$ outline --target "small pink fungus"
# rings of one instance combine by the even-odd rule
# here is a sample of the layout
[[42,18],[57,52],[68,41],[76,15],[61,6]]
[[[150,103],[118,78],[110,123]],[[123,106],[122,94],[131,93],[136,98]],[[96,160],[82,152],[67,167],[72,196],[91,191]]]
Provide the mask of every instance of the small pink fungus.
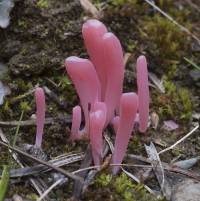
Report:
[[95,165],[100,165],[102,161],[103,142],[103,131],[106,120],[106,107],[104,103],[100,102],[99,102],[95,104],[95,109],[94,111],[90,113],[90,143],[92,148],[92,152],[93,160]]
[[35,92],[36,108],[36,126],[37,126],[35,145],[36,147],[41,148],[43,133],[44,126],[45,120],[45,97],[44,90],[42,88],[38,87],[39,88],[36,88]]
[[137,72],[137,85],[138,89],[139,107],[139,129],[141,132],[145,132],[148,126],[149,112],[149,88],[148,79],[147,62],[145,56],[140,56],[137,60],[136,68]]
[[[119,118],[120,116],[119,124],[116,135],[115,142],[114,151],[112,161],[115,164],[121,164],[121,163],[126,152],[129,140],[130,139],[134,124],[135,117],[138,109],[138,96],[134,93],[130,92],[132,93],[125,93],[121,96],[120,103],[120,109]],[[115,174],[118,172],[119,168],[119,166],[114,166],[112,170],[113,174]]]

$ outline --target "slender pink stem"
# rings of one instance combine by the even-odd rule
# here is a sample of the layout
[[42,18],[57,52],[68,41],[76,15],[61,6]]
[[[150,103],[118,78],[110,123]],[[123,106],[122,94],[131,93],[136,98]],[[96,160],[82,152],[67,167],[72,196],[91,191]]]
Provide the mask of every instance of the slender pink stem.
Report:
[[107,30],[104,24],[101,22],[95,19],[93,19],[86,21],[83,25],[82,29],[82,33],[84,40],[84,41],[86,48],[91,60],[93,63],[96,69],[101,85],[101,94],[102,99],[104,98],[105,94],[107,78],[105,72],[106,74],[106,70],[104,64],[103,51],[102,46],[103,48],[102,40],[103,34],[107,32]]
[[[133,129],[134,123],[135,118],[138,107],[138,96],[134,93],[124,93],[121,98],[120,101],[120,117],[119,124],[116,135],[113,157],[112,160],[114,164],[119,164],[122,162],[123,158],[125,155],[130,137]],[[119,168],[118,166],[114,166],[113,169],[113,174],[115,174],[118,172]]]
[[103,137],[102,135],[106,119],[106,108],[105,104],[101,102],[97,102],[94,107],[94,111],[90,113],[90,141],[92,148],[92,153],[95,166],[96,165],[100,165],[102,161],[103,142]]
[[145,56],[140,56],[137,60],[136,71],[137,69],[137,85],[138,89],[139,105],[139,129],[141,132],[145,132],[148,126],[149,112],[149,94],[148,77],[147,62]]
[[81,107],[79,106],[75,106],[73,109],[72,120],[71,135],[70,139],[73,141],[79,139],[80,139],[81,135],[80,137],[80,132],[79,128],[80,130],[81,120]]
[[107,84],[105,97],[105,101],[107,108],[107,118],[106,125],[113,119],[115,110],[119,108],[120,96],[121,98],[122,93],[124,74],[124,70],[123,55],[122,48],[120,42],[116,36],[114,34],[110,33],[105,33],[103,37],[103,45],[104,53],[105,67],[107,71]]
[[37,127],[36,136],[35,145],[36,147],[41,148],[43,133],[45,118],[45,96],[44,92],[42,88],[38,87],[39,88],[36,88],[35,92],[36,108],[36,123]]

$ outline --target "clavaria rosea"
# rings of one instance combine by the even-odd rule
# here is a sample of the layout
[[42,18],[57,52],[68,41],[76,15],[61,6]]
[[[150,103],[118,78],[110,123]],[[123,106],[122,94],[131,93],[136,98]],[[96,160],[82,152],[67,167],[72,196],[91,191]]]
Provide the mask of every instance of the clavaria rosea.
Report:
[[[138,95],[132,92],[128,93],[123,93],[122,91],[125,67],[123,61],[123,52],[119,39],[112,33],[108,32],[104,24],[97,20],[92,19],[85,22],[82,28],[82,32],[86,48],[90,59],[84,59],[73,56],[66,59],[65,64],[67,72],[72,80],[78,94],[81,106],[73,107],[73,113],[71,133],[71,140],[79,139],[86,136],[91,142],[93,160],[95,165],[99,166],[103,159],[103,132],[110,122],[113,126],[116,134],[115,141],[114,151],[112,159],[112,163],[117,164],[121,163],[125,155],[129,140],[131,136],[137,116],[139,116],[139,129],[141,132],[145,132],[147,128],[149,113],[149,96],[148,77],[146,57],[140,56],[137,61],[136,69],[137,73],[137,81]],[[81,107],[82,107],[85,123],[85,127],[80,131],[81,117]],[[112,170],[113,174],[117,173],[119,169],[116,165]]]
[[40,148],[41,148],[42,142],[43,132],[45,120],[45,99],[44,90],[42,89],[43,88],[37,87],[35,91],[36,110],[36,134],[35,147]]

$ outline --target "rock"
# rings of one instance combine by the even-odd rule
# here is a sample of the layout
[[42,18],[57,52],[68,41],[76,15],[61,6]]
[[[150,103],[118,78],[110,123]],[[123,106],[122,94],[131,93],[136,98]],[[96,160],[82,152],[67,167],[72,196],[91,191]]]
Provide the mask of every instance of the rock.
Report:
[[0,1],[0,27],[5,28],[9,25],[10,17],[9,15],[11,10],[14,6],[13,0],[4,0]]
[[22,197],[16,194],[14,194],[12,198],[13,201],[23,201]]
[[200,81],[200,71],[196,69],[192,70],[191,70],[189,74],[190,74],[191,78],[195,81]]
[[10,89],[7,85],[3,84],[0,80],[0,105],[2,105],[4,101],[4,97],[11,94],[11,90]]
[[172,194],[171,201],[199,201],[200,199],[200,183],[190,179],[187,179],[183,181],[175,186],[173,191]]

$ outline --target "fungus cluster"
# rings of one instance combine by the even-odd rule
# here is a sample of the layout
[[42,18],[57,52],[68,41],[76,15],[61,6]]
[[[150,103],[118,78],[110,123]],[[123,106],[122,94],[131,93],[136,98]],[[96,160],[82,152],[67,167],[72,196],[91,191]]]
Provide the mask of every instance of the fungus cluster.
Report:
[[[102,161],[103,143],[103,132],[110,122],[113,126],[116,135],[115,140],[114,151],[112,161],[115,164],[120,164],[123,160],[134,125],[137,115],[139,118],[139,129],[141,132],[145,132],[147,128],[149,113],[149,98],[148,77],[146,57],[140,56],[137,60],[136,68],[137,74],[137,86],[138,90],[137,94],[132,92],[126,93],[122,93],[125,67],[123,61],[123,52],[119,39],[112,33],[107,31],[107,29],[104,24],[97,20],[88,20],[83,24],[82,33],[89,59],[85,59],[74,56],[68,57],[65,61],[66,70],[74,85],[79,97],[81,106],[78,105],[73,108],[72,116],[71,140],[76,140],[85,137],[89,139],[92,149],[93,160],[95,165],[100,165]],[[85,124],[84,128],[80,129],[82,117],[81,107],[82,108],[84,116]],[[115,175],[119,168],[116,165],[112,170]]]
[[[85,44],[90,60],[81,58],[74,56],[68,57],[65,61],[66,70],[74,84],[80,100],[81,107],[78,105],[73,108],[72,115],[71,139],[72,141],[84,138],[89,138],[92,149],[92,153],[94,164],[98,166],[100,165],[103,159],[102,153],[103,151],[103,132],[110,122],[113,127],[116,134],[114,149],[112,160],[113,164],[120,164],[122,161],[127,149],[128,143],[136,121],[139,121],[139,129],[141,132],[145,132],[148,125],[149,109],[149,98],[148,77],[146,57],[140,56],[137,60],[136,68],[137,76],[137,86],[138,90],[137,94],[132,92],[126,93],[122,93],[125,67],[123,61],[123,52],[119,39],[112,33],[108,32],[104,24],[97,20],[89,20],[83,24],[82,32]],[[41,148],[45,115],[45,97],[43,89],[38,87],[35,92],[36,106],[36,121],[37,127],[35,145],[36,148]],[[82,109],[84,115],[85,125],[83,129],[80,129],[82,118]],[[114,166],[112,170],[114,175],[118,172],[119,168],[118,166]]]

